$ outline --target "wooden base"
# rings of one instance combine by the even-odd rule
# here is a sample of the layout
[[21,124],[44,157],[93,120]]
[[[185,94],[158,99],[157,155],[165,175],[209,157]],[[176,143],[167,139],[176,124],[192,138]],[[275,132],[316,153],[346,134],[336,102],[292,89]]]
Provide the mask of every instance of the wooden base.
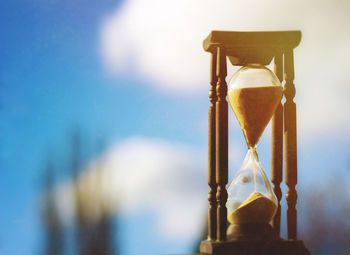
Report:
[[270,224],[230,224],[227,229],[227,241],[223,242],[206,240],[201,242],[200,249],[200,254],[221,255],[287,255],[308,255],[310,254],[301,240],[283,240],[275,233]]
[[200,254],[221,255],[282,255],[310,255],[309,251],[305,247],[302,241],[298,240],[295,241],[291,240],[285,240],[281,239],[268,242],[264,241],[227,241],[223,242],[209,241],[207,240],[202,242],[200,246]]
[[230,224],[227,229],[227,240],[230,241],[259,241],[270,242],[274,240],[278,240],[279,238],[278,236],[272,228],[270,224]]

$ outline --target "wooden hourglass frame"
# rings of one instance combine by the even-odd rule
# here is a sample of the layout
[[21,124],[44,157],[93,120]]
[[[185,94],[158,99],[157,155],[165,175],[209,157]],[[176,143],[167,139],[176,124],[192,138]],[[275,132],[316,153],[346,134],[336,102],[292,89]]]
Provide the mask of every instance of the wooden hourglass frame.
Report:
[[[284,251],[289,253],[284,254],[309,254],[301,241],[297,240],[297,213],[296,209],[297,195],[295,187],[297,183],[297,142],[296,119],[296,105],[293,100],[295,95],[293,50],[301,41],[301,31],[247,32],[212,31],[203,43],[203,49],[211,54],[210,83],[209,97],[210,101],[208,116],[208,184],[210,188],[208,195],[209,206],[208,215],[208,239],[201,243],[200,252],[206,254],[255,254],[254,249],[262,254],[265,248],[267,254],[280,254]],[[226,207],[227,195],[226,185],[228,181],[228,104],[226,100],[227,90],[226,76],[227,72],[227,57],[234,66],[243,66],[249,63],[257,63],[267,66],[274,58],[274,72],[281,82],[284,80],[284,91],[285,103],[279,103],[272,119],[271,178],[274,192],[278,200],[278,207],[277,212],[272,221],[272,227],[276,235],[280,235],[281,208],[280,203],[282,196],[280,185],[282,181],[283,159],[284,157],[285,182],[287,186],[286,198],[288,207],[287,214],[288,240],[280,239],[272,244],[268,245],[260,243],[241,243],[227,240],[227,211]],[[249,245],[251,253],[246,253]]]

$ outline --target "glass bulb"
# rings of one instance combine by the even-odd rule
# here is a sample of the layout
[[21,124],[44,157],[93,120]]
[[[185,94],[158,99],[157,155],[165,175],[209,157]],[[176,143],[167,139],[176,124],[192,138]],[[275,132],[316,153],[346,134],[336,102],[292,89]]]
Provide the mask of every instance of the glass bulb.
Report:
[[233,75],[229,82],[228,89],[228,98],[231,106],[243,131],[248,147],[248,151],[240,168],[235,175],[228,188],[228,198],[227,202],[228,216],[228,221],[232,224],[268,224],[274,216],[278,206],[278,201],[265,174],[257,154],[256,146],[265,128],[273,115],[278,104],[281,100],[282,94],[282,88],[279,80],[274,73],[264,66],[259,64],[249,64],[241,68]]

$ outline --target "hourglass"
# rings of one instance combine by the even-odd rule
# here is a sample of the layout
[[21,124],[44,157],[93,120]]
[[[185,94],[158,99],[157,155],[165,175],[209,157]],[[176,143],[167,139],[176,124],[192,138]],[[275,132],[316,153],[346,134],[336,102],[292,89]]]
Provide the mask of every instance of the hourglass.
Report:
[[277,198],[272,189],[259,160],[258,155],[256,150],[256,146],[264,130],[274,113],[276,108],[282,97],[282,87],[279,80],[274,73],[261,64],[256,64],[250,63],[238,70],[232,77],[228,85],[228,98],[231,106],[243,131],[248,146],[248,150],[241,167],[236,173],[227,190],[228,194],[228,199],[226,205],[228,212],[228,221],[232,224],[268,224],[276,212],[278,205]]
[[[297,240],[296,229],[296,204],[297,194],[295,188],[297,182],[296,157],[296,107],[293,101],[295,90],[293,82],[294,76],[293,50],[299,43],[301,39],[301,31],[249,32],[212,31],[203,43],[204,50],[211,53],[210,84],[209,98],[211,103],[209,108],[208,145],[208,182],[210,189],[208,195],[209,206],[208,215],[208,239],[201,242],[200,253],[207,254],[225,255],[234,254],[309,254],[302,241]],[[248,150],[242,164],[227,187],[228,177],[228,105],[227,98],[242,130],[247,144]],[[256,148],[260,138],[272,117],[272,151],[271,174],[272,188],[260,162]],[[285,182],[287,186],[286,198],[288,207],[287,214],[288,241],[279,237],[281,212],[280,201],[282,196],[280,185],[282,180],[283,144],[284,152]],[[232,65],[241,67],[226,84],[227,65],[226,58],[228,58]],[[270,62],[274,59],[275,68],[274,73],[266,67]],[[282,94],[286,99],[283,105],[281,104]],[[285,80],[284,89],[279,81]]]

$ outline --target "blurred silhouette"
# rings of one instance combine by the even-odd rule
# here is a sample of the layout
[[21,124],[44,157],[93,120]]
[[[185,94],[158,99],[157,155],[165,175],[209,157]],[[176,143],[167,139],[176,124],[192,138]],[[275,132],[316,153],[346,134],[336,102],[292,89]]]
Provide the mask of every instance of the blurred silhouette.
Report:
[[[114,228],[113,224],[116,219],[105,208],[105,200],[102,196],[101,190],[103,187],[102,178],[100,178],[101,172],[101,164],[98,163],[96,168],[94,170],[97,174],[95,179],[89,184],[80,181],[79,178],[82,168],[81,161],[81,137],[78,131],[73,135],[72,144],[72,171],[74,187],[75,211],[76,255],[93,255],[93,254],[108,255],[116,254],[114,248]],[[103,144],[100,142],[97,146],[98,151],[97,155],[101,153]]]
[[85,192],[80,188],[78,182],[79,174],[82,167],[81,164],[81,134],[77,129],[73,134],[72,138],[71,159],[71,168],[73,188],[73,193],[75,213],[74,223],[75,227],[75,242],[76,242],[75,246],[77,255],[84,255],[88,254],[87,244],[89,240],[88,239],[88,235],[89,229],[88,227],[89,223],[84,217],[83,212],[84,214],[83,202],[81,193]]
[[45,190],[44,205],[44,227],[46,242],[44,254],[47,255],[63,255],[63,241],[64,239],[62,226],[60,217],[57,209],[57,203],[55,197],[54,188],[53,171],[54,171],[52,163],[49,159],[47,163],[44,174],[45,174],[44,183]]
[[[102,164],[98,159],[92,168],[86,167],[82,155],[82,138],[81,134],[78,130],[73,133],[70,143],[71,148],[69,157],[72,192],[72,198],[74,211],[72,220],[73,228],[71,226],[66,228],[63,227],[59,213],[60,209],[55,197],[57,190],[57,186],[53,181],[53,165],[49,160],[45,170],[45,200],[44,204],[45,212],[44,218],[45,238],[45,255],[61,255],[66,253],[65,241],[69,235],[64,236],[65,230],[73,231],[73,254],[80,255],[117,255],[117,249],[115,239],[116,212],[110,210],[111,207],[108,195],[104,189]],[[103,143],[99,142],[97,149],[97,156],[103,152]],[[90,172],[94,174],[89,176]]]
[[330,177],[328,182],[316,187],[309,187],[309,191],[305,197],[305,207],[306,211],[305,220],[305,226],[301,226],[300,234],[312,254],[330,254],[341,255],[350,254],[350,222],[349,218],[350,212],[350,207],[349,198],[350,192],[347,177],[337,174],[337,176],[333,175]]
[[[101,161],[97,161],[94,171],[97,173],[95,178],[92,183],[92,192],[97,196],[97,201],[90,200],[89,202],[98,204],[97,209],[97,215],[95,219],[89,221],[89,232],[88,253],[86,254],[92,255],[97,254],[104,255],[115,254],[114,235],[114,224],[116,219],[108,209],[110,201],[107,199],[109,194],[103,194],[103,172],[102,165]],[[100,138],[97,143],[97,154],[100,154],[103,150],[104,146],[104,142]]]

